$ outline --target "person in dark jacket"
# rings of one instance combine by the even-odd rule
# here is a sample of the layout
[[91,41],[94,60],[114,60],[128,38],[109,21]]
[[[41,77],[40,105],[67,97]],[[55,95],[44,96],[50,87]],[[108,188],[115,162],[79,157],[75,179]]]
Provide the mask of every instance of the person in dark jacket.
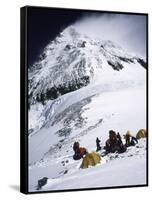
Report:
[[106,144],[105,148],[107,153],[113,153],[115,152],[122,153],[126,151],[126,148],[122,141],[121,137],[119,133],[116,134],[115,131],[111,130],[109,132],[109,138],[106,142]]
[[109,136],[112,153],[113,152],[117,151],[116,150],[115,146],[116,147],[118,141],[117,136],[115,131],[111,130],[109,132]]
[[77,152],[79,148],[80,144],[79,146],[79,142],[74,142],[73,147],[74,152]]
[[138,142],[137,138],[131,135],[130,131],[127,131],[126,135],[124,135],[124,136],[126,140],[126,147],[133,146],[137,144]]
[[134,146],[135,145],[139,142],[138,141],[136,137],[132,136],[131,139],[130,145]]
[[124,135],[126,142],[126,147],[130,146],[131,138],[132,136],[129,130],[128,130],[125,136]]
[[116,131],[110,130],[109,133],[109,138],[106,142],[105,147],[106,152],[109,153],[114,153],[117,149],[116,148],[117,140],[117,136],[115,132]]
[[101,142],[97,136],[96,140],[96,144],[97,148],[96,151],[100,151],[101,149],[100,142]]
[[80,147],[79,142],[75,142],[73,146],[74,153],[73,158],[74,160],[78,160],[82,158],[83,158],[83,157],[87,152],[86,148],[82,147]]
[[119,132],[118,131],[117,136],[118,141],[122,143],[122,139]]

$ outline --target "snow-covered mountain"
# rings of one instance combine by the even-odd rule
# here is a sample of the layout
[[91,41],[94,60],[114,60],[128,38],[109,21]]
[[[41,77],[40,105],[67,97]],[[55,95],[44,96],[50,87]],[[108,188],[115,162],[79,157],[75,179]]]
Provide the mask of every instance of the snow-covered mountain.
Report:
[[[50,115],[48,109],[51,105],[52,112],[54,112],[54,107],[59,103],[60,99],[59,97],[67,93],[77,90],[90,84],[97,83],[100,81],[100,86],[110,82],[117,81],[121,78],[121,80],[132,80],[137,79],[136,67],[138,64],[146,69],[146,64],[144,60],[140,58],[133,54],[129,54],[119,46],[110,41],[102,41],[98,39],[93,39],[79,33],[71,26],[66,29],[54,40],[45,48],[43,53],[40,55],[40,59],[33,66],[29,68],[28,79],[29,77],[29,109],[32,105],[31,113],[30,117],[34,116],[33,109],[40,110],[39,114],[41,115],[41,119],[38,121],[34,119],[35,123],[39,124],[39,128],[44,125],[42,121],[44,120],[46,123],[46,116]],[[29,133],[33,131],[36,128],[30,123],[34,121],[30,119],[29,126]],[[50,105],[50,101],[50,100],[59,99],[55,101]],[[142,79],[138,77],[138,81]],[[138,76],[142,75],[140,72]],[[46,105],[44,110],[44,105]],[[139,72],[140,66],[138,70]]]
[[[73,162],[72,157],[73,151],[72,146],[75,141],[79,141],[81,145],[86,147],[89,152],[96,149],[95,140],[98,136],[102,141],[103,146],[108,136],[108,131],[112,129],[118,131],[122,135],[129,130],[135,135],[140,128],[146,128],[146,62],[135,54],[129,53],[125,50],[111,41],[104,41],[94,38],[90,38],[77,32],[72,25],[59,34],[60,35],[47,46],[37,62],[29,68],[28,79],[29,77],[29,171],[30,169],[29,178],[30,182],[29,189],[33,191],[37,180],[43,176],[49,176],[50,179],[61,175],[55,184],[55,188],[65,189],[69,185],[61,184],[62,175],[65,182],[70,179],[70,173],[75,176],[79,174],[78,170],[71,172],[72,170],[77,169],[81,161],[77,162]],[[142,157],[139,168],[140,170],[144,166],[141,172],[145,173],[146,168],[145,159],[145,141],[141,142],[142,147],[140,152]],[[144,173],[139,178],[131,180],[131,174],[126,183],[127,185],[138,184],[142,184],[145,180]],[[128,157],[121,163],[121,167],[124,167],[124,173],[127,170],[126,165],[127,161],[132,158]],[[97,181],[94,186],[104,186],[104,182]],[[115,171],[119,171],[118,162],[115,166]],[[66,159],[69,161],[65,165],[61,165]],[[110,174],[110,167],[106,170],[106,174]],[[46,190],[51,190],[51,184],[49,184]],[[102,174],[102,164],[98,171]],[[136,168],[135,162],[131,161],[134,166],[129,167]],[[67,177],[63,172],[69,171]],[[85,173],[80,172],[83,176],[87,177]],[[87,187],[89,187],[89,175],[87,180],[88,182]],[[77,188],[79,182],[73,187]]]
[[[144,67],[146,67],[146,64],[144,60],[134,55],[129,54],[119,46],[110,41],[101,41],[97,39],[93,39],[88,37],[84,35],[79,34],[73,27],[68,27],[54,40],[46,47],[44,51],[40,56],[39,61],[34,64],[29,70],[29,98],[30,104],[34,104],[37,102],[45,103],[45,101],[56,99],[59,96],[76,90],[89,84],[94,79],[96,74],[103,71],[105,63],[107,64],[106,68],[111,68],[115,70],[119,71],[123,69],[125,63],[134,63],[132,64],[140,63]],[[103,72],[100,77],[104,76]]]

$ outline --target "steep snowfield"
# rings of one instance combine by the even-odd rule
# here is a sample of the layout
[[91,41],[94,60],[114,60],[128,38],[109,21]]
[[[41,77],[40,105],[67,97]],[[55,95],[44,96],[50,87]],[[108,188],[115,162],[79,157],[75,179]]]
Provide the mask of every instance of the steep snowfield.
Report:
[[146,139],[141,139],[137,145],[133,147],[128,148],[127,152],[120,154],[109,154],[101,159],[101,163],[94,167],[91,167],[87,169],[81,169],[79,168],[81,164],[82,160],[78,161],[74,161],[70,155],[62,156],[57,159],[49,160],[49,159],[39,163],[36,165],[29,168],[30,175],[29,189],[31,192],[36,190],[37,180],[45,176],[49,178],[47,184],[40,191],[55,190],[69,189],[88,188],[106,187],[117,186],[142,185],[146,183]]
[[[120,160],[117,160],[117,159],[107,163],[100,166],[96,166],[95,168],[91,168],[84,170],[79,170],[73,174],[65,175],[62,178],[58,178],[54,180],[50,179],[49,178],[48,185],[44,186],[43,190],[56,190],[67,189],[96,188],[118,186],[140,185],[145,184],[146,182],[146,162],[145,158],[142,158],[146,155],[142,155],[141,157],[133,158],[124,158]],[[124,164],[120,164],[121,161]]]
[[[96,151],[96,136],[101,139],[102,148],[108,138],[108,132],[112,129],[119,133],[123,136],[129,129],[135,137],[138,130],[146,127],[146,63],[140,58],[134,55],[130,55],[121,48],[110,41],[102,41],[78,34],[72,27],[66,29],[53,41],[47,46],[39,61],[29,70],[29,134],[28,138],[29,154],[29,191],[35,191],[38,180],[44,177],[49,177],[48,184],[41,189],[44,190],[73,189],[95,187],[103,187],[146,184],[146,140],[142,138],[137,146],[128,148],[126,153],[120,154],[110,154],[103,157],[100,165],[81,171],[80,166],[82,160],[74,161],[72,157],[74,152],[72,148],[74,141],[79,141],[80,145],[87,148],[89,152]],[[103,152],[101,151],[101,157]]]
[[[97,136],[102,140],[101,144],[103,148],[105,142],[108,137],[108,131],[111,129],[118,131],[123,135],[128,129],[135,135],[140,128],[146,128],[146,101],[145,88],[143,85],[115,91],[104,92],[92,97],[90,101],[82,109],[82,118],[86,118],[86,124],[82,127],[78,128],[71,124],[72,132],[66,137],[59,137],[56,133],[57,130],[63,127],[63,120],[69,117],[67,110],[61,114],[61,118],[56,125],[45,127],[35,135],[29,138],[29,163],[31,163],[29,170],[29,187],[30,191],[34,191],[37,184],[37,180],[45,176],[49,177],[50,179],[48,184],[44,190],[77,188],[90,187],[105,187],[115,185],[122,185],[145,184],[146,172],[145,141],[142,142],[143,148],[140,149],[140,156],[126,157],[121,160],[105,163],[99,167],[90,169],[85,172],[78,169],[82,161],[75,161],[72,159],[73,151],[72,146],[75,141],[79,141],[81,145],[86,147],[90,152],[96,149],[95,140]],[[69,171],[66,176],[64,174],[65,170]],[[132,150],[134,155],[136,155],[136,150]],[[66,162],[64,167],[61,162]],[[113,178],[110,173],[115,173]],[[73,101],[71,96],[70,100],[69,102]],[[94,181],[92,182],[92,176],[94,177]],[[65,106],[67,109],[67,100]],[[72,95],[70,93],[66,96]],[[73,99],[76,100],[74,97],[74,93]],[[69,174],[72,173],[72,176]]]
[[[55,112],[56,115],[56,112],[60,111],[59,106],[62,110],[66,107],[62,104],[64,103],[68,106],[86,97],[92,96],[92,95],[107,91],[117,90],[129,87],[133,87],[141,84],[144,83],[146,75],[146,70],[138,63],[134,64],[130,63],[124,63],[124,69],[120,71],[116,71],[111,68],[112,67],[108,65],[106,61],[105,62],[104,60],[102,69],[98,69],[96,74],[94,74],[94,77],[89,85],[81,88],[81,89],[75,91],[75,93],[71,92],[67,94],[58,97],[57,99],[53,100],[48,100],[45,106],[44,107],[41,103],[37,103],[33,105],[31,105],[29,112],[29,130],[33,130],[32,134],[33,134],[38,131],[41,127],[45,125],[46,121],[47,121],[52,117]],[[74,99],[70,97],[74,95]],[[66,103],[67,100],[70,103]]]

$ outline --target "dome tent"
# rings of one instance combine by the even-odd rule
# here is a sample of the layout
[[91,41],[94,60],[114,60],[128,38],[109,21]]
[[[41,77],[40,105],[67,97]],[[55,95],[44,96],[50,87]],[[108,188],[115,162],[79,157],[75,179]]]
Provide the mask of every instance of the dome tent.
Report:
[[100,163],[101,159],[100,155],[98,153],[94,152],[90,153],[87,153],[85,157],[84,157],[81,165],[80,168],[85,169],[89,167],[90,166],[94,166]]
[[138,139],[147,137],[147,133],[145,129],[141,129],[137,132],[136,137]]

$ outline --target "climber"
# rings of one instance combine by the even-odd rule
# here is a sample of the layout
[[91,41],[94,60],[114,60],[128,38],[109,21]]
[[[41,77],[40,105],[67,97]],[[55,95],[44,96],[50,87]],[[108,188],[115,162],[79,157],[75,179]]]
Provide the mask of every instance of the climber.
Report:
[[116,134],[115,131],[111,130],[109,132],[109,138],[106,142],[105,148],[107,153],[113,153],[115,152],[122,153],[126,151],[126,147],[123,143],[121,139],[121,137],[119,133]]
[[73,146],[73,149],[75,153],[74,152],[73,158],[74,160],[78,160],[82,158],[87,152],[86,148],[82,147],[80,147],[79,142],[75,142]]
[[126,147],[130,146],[131,138],[131,134],[129,130],[128,130],[126,134],[125,136],[124,134],[124,137],[126,141]]
[[138,141],[136,137],[132,136],[131,139],[130,145],[134,146],[135,145],[139,142]]
[[115,149],[117,142],[117,137],[116,133],[112,130],[110,130],[109,133],[109,138],[106,142],[105,147],[107,153],[113,152],[113,154],[116,150],[116,147]]
[[117,134],[117,138],[120,144],[121,142],[122,144],[122,141],[119,131]]
[[96,151],[100,151],[101,149],[100,142],[101,142],[97,136],[96,140],[96,144],[97,148]]
[[131,146],[133,146],[137,144],[138,142],[137,138],[131,135],[130,131],[127,131],[126,135],[124,135],[124,137],[126,141],[126,147]]

